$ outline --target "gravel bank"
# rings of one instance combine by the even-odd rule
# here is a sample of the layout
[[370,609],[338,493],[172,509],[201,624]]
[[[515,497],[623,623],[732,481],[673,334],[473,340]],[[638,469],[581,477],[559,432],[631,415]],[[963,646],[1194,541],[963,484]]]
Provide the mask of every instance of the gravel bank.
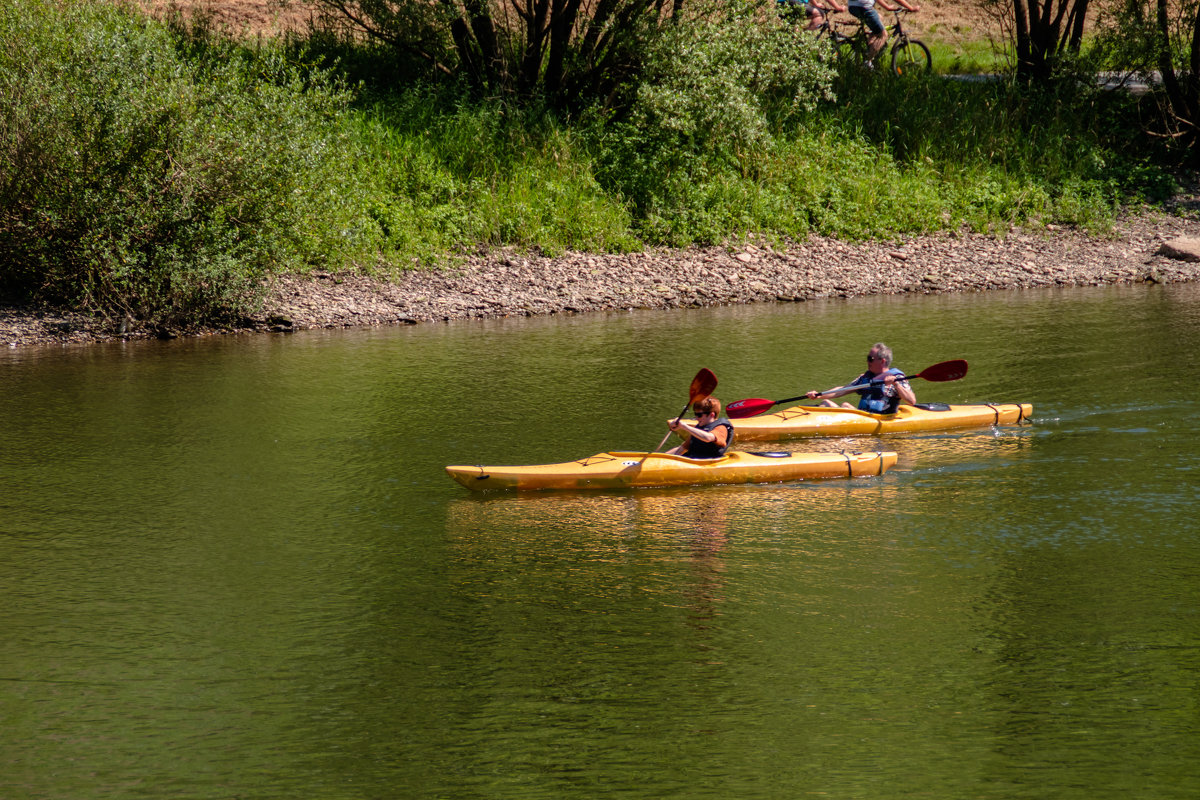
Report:
[[[1001,238],[975,234],[941,234],[859,244],[818,237],[783,249],[761,246],[650,251],[624,255],[570,253],[551,258],[505,250],[474,257],[454,269],[408,273],[392,282],[357,275],[322,272],[306,276],[282,276],[274,281],[262,310],[237,331],[276,331],[424,323],[469,318],[519,316],[642,308],[659,309],[886,294],[955,292],[1148,282],[1164,283],[1200,280],[1200,220],[1154,213],[1124,217],[1109,237],[1091,237],[1074,230],[1017,231]],[[154,331],[63,311],[0,307],[0,341],[11,348],[179,335],[172,331]],[[203,330],[188,333],[202,336],[235,331]]]

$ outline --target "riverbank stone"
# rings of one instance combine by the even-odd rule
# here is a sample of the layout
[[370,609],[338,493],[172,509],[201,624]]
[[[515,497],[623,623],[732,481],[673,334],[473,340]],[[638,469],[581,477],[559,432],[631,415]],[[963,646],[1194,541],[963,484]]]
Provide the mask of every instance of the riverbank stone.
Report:
[[1188,237],[1178,237],[1162,244],[1159,249],[1158,254],[1168,258],[1191,262],[1200,262],[1200,238]]
[[[1194,212],[1178,215],[1145,209],[1124,215],[1110,232],[1100,235],[1054,226],[991,235],[959,230],[883,241],[851,242],[819,236],[796,242],[745,241],[730,247],[659,249],[621,254],[567,252],[553,256],[507,249],[475,253],[445,268],[406,271],[387,278],[327,270],[276,276],[269,282],[263,306],[231,327],[169,332],[192,336],[255,332],[279,334],[305,330],[432,323],[471,319],[575,313],[612,313],[638,309],[673,309],[770,302],[792,302],[891,294],[923,294],[1122,284],[1165,284],[1200,280],[1200,220]],[[163,332],[130,319],[103,319],[63,309],[36,308],[0,305],[0,340],[9,348],[151,338]]]

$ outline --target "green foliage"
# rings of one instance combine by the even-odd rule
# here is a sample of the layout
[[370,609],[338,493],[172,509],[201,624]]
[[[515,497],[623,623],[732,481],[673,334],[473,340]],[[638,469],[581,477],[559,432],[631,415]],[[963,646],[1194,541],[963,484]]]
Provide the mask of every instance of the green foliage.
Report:
[[183,58],[181,44],[166,27],[109,4],[67,0],[0,0],[0,255],[0,285],[10,294],[162,323],[230,316],[248,307],[269,269],[300,267],[305,261],[340,250],[347,217],[338,196],[338,160],[344,157],[346,137],[338,121],[347,96],[322,74],[302,74],[275,52],[248,54],[229,44],[208,48],[203,58]]
[[1103,226],[1121,202],[1162,199],[1174,186],[1164,171],[1147,162],[1148,152],[1129,149],[1129,142],[1138,126],[1135,101],[1123,93],[1102,92],[1082,83],[1063,83],[1046,90],[1022,88],[1011,81],[963,82],[932,78],[891,83],[868,79],[853,87],[853,98],[831,109],[826,119],[838,120],[845,129],[855,130],[893,156],[902,170],[919,169],[922,164],[933,169],[925,178],[942,184],[948,215],[980,229],[1037,220]]
[[959,41],[952,43],[943,42],[931,33],[925,33],[920,37],[930,49],[934,72],[945,75],[992,75],[1011,71],[1014,56],[1011,47],[1003,48],[996,43],[987,39]]
[[784,23],[774,13],[763,18],[757,5],[732,2],[701,8],[696,15],[664,32],[649,49],[645,69],[629,113],[614,118],[598,117],[590,122],[598,151],[600,184],[625,196],[654,236],[673,240],[677,229],[705,231],[702,236],[710,239],[718,230],[750,221],[735,205],[745,199],[746,189],[731,190],[731,185],[752,174],[776,146],[777,133],[814,109],[820,100],[829,98],[834,72],[825,60],[826,49],[801,27]]
[[726,159],[735,159],[770,146],[772,130],[815,108],[819,100],[831,98],[832,69],[822,60],[827,50],[807,32],[772,15],[763,18],[757,5],[730,0],[705,8],[691,7],[698,16],[673,26],[657,38],[649,50],[630,120],[633,125],[654,131],[672,147]]
[[550,252],[572,249],[626,250],[638,245],[629,232],[629,215],[621,201],[605,194],[594,180],[592,165],[577,136],[544,110],[518,108],[496,101],[468,106],[447,104],[443,96],[417,89],[402,96],[374,102],[356,114],[356,131],[364,157],[358,164],[367,212],[379,226],[381,249],[386,259],[400,266],[434,262],[451,252],[481,244],[534,246]]
[[1097,23],[1096,52],[1103,61],[1103,67],[1118,73],[1138,75],[1151,86],[1143,101],[1146,128],[1157,138],[1166,142],[1174,159],[1195,165],[1200,162],[1200,37],[1200,1],[1184,0],[1163,5],[1145,0],[1124,0],[1111,13],[1101,16]]
[[696,242],[716,242],[749,232],[801,237],[811,232],[857,239],[968,226],[978,230],[1006,230],[1012,225],[1058,222],[1100,229],[1109,224],[1122,202],[1162,199],[1174,186],[1166,173],[1126,146],[1137,125],[1136,110],[1127,96],[1065,85],[1054,91],[1031,91],[1003,81],[953,81],[937,77],[898,79],[857,70],[839,78],[839,100],[790,117],[787,124],[768,128],[770,139],[723,149],[711,140],[692,142],[677,137],[672,146],[660,146],[663,136],[646,115],[635,125],[606,127],[598,137],[602,182],[625,193],[633,202],[635,230],[648,242],[680,245]]
[[1005,81],[963,81],[847,70],[836,79],[811,35],[749,5],[708,9],[664,30],[620,103],[599,104],[573,118],[533,101],[482,99],[455,85],[389,90],[384,76],[352,96],[329,70],[367,74],[380,57],[379,47],[316,34],[311,40],[252,49],[227,41],[208,27],[154,24],[102,2],[0,0],[0,292],[163,322],[209,321],[245,312],[270,271],[321,266],[384,269],[432,264],[482,245],[521,246],[550,252],[723,242],[746,234],[801,238],[814,233],[851,239],[960,228],[1006,231],[1010,226],[1053,222],[1104,228],[1121,203],[1160,199],[1174,187],[1149,146],[1129,147],[1141,131],[1137,100],[1066,81],[1035,90]]

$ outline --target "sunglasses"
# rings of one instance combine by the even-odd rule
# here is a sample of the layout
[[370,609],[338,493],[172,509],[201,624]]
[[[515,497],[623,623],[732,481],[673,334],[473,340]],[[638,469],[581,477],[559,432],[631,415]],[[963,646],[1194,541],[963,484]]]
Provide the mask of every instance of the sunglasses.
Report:
[[875,356],[867,355],[867,362],[870,363],[883,360],[882,356]]
[[694,416],[698,417],[708,415],[714,413],[711,411],[702,411],[693,409]]

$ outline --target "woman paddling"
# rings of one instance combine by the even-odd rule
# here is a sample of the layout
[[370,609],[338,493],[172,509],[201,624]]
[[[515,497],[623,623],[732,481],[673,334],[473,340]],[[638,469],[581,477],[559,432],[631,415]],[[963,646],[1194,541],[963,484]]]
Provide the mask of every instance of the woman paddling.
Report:
[[681,455],[696,459],[711,459],[721,457],[733,442],[733,424],[727,419],[720,416],[721,405],[719,400],[710,396],[693,404],[692,410],[696,420],[695,425],[679,420],[672,420],[669,424],[672,431],[689,437],[684,443],[668,451],[668,454]]

